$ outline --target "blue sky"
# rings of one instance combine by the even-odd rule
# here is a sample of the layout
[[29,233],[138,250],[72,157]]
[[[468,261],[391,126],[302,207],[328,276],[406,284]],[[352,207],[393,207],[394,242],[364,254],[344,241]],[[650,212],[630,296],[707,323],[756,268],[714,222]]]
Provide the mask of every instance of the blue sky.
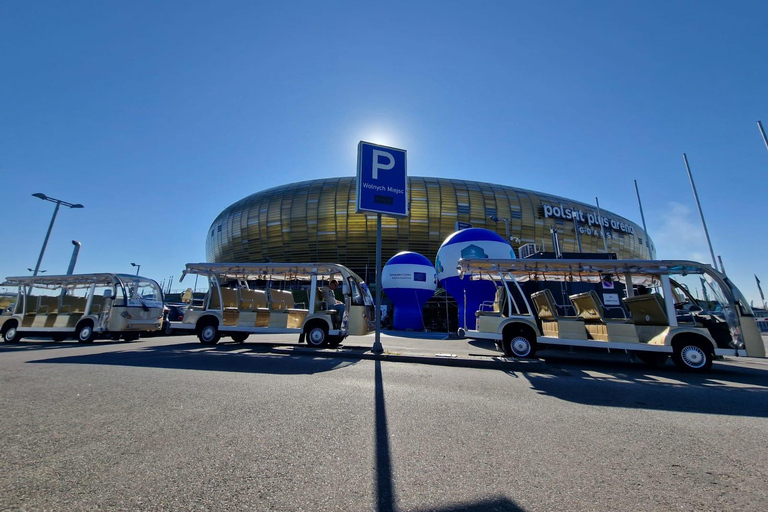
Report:
[[203,261],[206,231],[217,214],[233,202],[266,188],[306,179],[355,174],[357,141],[368,140],[408,150],[408,174],[472,179],[537,190],[591,203],[598,196],[602,208],[641,223],[633,181],[638,180],[648,228],[661,258],[711,260],[681,154],[688,154],[716,255],[721,255],[727,272],[750,300],[760,301],[753,273],[768,283],[764,213],[768,155],[755,122],[768,124],[767,1],[757,0],[727,3],[710,1],[576,2],[368,2],[6,1],[0,4],[0,167],[3,215],[0,225],[0,276],[23,275],[35,264],[54,206],[30,196],[38,191],[86,207],[60,211],[41,268],[51,273],[65,273],[75,238],[83,243],[76,272],[133,271],[130,262],[141,263],[141,273],[160,281],[179,276],[186,262]]

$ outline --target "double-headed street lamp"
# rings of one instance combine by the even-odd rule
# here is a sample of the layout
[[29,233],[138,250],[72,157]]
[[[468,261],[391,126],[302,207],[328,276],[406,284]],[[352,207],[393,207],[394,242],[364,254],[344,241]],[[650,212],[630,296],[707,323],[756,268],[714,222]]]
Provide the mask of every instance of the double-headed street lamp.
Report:
[[139,274],[140,269],[141,265],[132,262],[131,264],[133,267],[137,267],[136,275],[138,276]]
[[506,236],[506,242],[509,244],[511,241],[509,225],[509,220],[508,218],[504,218],[500,219],[496,216],[494,215],[489,215],[488,218],[496,223],[500,222],[498,221],[503,221],[505,226]]
[[[47,270],[40,270],[39,273],[42,273],[40,274],[47,272]],[[34,272],[34,269],[30,268],[28,268],[28,271],[33,272]]]
[[48,243],[49,239],[59,208],[62,204],[70,208],[84,208],[83,204],[74,204],[61,200],[49,197],[42,193],[34,193],[33,196],[38,198],[44,200],[56,203],[56,205],[42,248],[37,263],[33,272],[33,276],[39,275],[38,274],[41,262]]

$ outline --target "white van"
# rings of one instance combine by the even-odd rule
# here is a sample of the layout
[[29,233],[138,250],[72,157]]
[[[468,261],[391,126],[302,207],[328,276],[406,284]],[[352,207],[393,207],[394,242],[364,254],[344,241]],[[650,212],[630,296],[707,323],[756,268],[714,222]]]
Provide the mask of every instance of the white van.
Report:
[[[343,265],[327,263],[294,264],[290,263],[191,263],[186,265],[180,280],[189,275],[206,276],[209,282],[209,291],[201,305],[190,305],[184,312],[183,322],[172,325],[176,329],[194,330],[202,344],[210,345],[218,343],[222,336],[229,336],[236,342],[242,343],[252,334],[281,333],[298,333],[300,343],[304,341],[313,347],[336,346],[348,335],[365,335],[373,329],[375,309],[369,289],[360,277]],[[342,283],[339,289],[344,307],[334,309],[333,304],[326,304],[322,299],[320,287],[331,280]],[[297,301],[296,295],[300,295],[303,300]]]
[[471,338],[493,340],[508,357],[532,357],[539,347],[567,346],[627,350],[648,364],[662,365],[670,354],[677,367],[691,371],[707,371],[715,356],[738,356],[765,357],[765,348],[751,308],[741,293],[725,275],[707,265],[690,261],[605,260],[547,259],[489,260],[463,259],[458,262],[459,275],[475,279],[489,279],[495,282],[498,290],[495,299],[476,312],[477,330],[459,330],[459,335]]
[[139,338],[141,333],[160,330],[162,326],[163,310],[163,294],[157,282],[148,278],[124,274],[97,273],[90,274],[8,277],[1,287],[18,287],[18,293],[12,314],[0,316],[0,331],[5,342],[16,342],[25,337],[47,337],[59,342],[71,337],[82,343],[92,342],[97,336],[105,336],[115,340],[121,337],[127,341],[134,341]]

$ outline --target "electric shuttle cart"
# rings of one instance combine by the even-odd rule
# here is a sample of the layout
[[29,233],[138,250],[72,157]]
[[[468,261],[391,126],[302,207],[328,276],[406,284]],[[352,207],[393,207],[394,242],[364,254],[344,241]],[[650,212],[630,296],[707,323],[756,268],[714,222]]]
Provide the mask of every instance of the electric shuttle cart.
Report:
[[[369,290],[360,277],[342,265],[327,263],[292,264],[286,263],[192,263],[187,264],[180,280],[191,274],[208,277],[209,291],[201,305],[192,305],[185,308],[182,322],[173,326],[179,329],[194,330],[202,344],[215,345],[222,336],[229,336],[236,342],[243,343],[250,334],[299,333],[299,341],[314,347],[337,346],[347,335],[365,335],[373,329],[374,303]],[[330,280],[338,281],[343,298],[343,311],[323,301],[319,287]],[[301,296],[307,302],[296,302],[294,292]]]
[[92,342],[97,336],[105,336],[115,340],[122,338],[129,342],[139,338],[141,333],[161,330],[163,314],[163,294],[157,282],[145,277],[123,274],[97,273],[89,274],[10,277],[1,286],[11,286],[19,288],[14,308],[11,314],[0,316],[0,331],[5,342],[17,342],[23,337],[45,337],[59,342],[71,337],[82,343]]
[[459,329],[459,335],[471,338],[493,340],[506,356],[531,358],[539,347],[553,348],[559,346],[626,350],[650,365],[662,365],[670,355],[676,365],[684,370],[701,372],[709,370],[715,356],[738,356],[765,357],[765,348],[751,308],[741,293],[725,275],[707,265],[690,261],[523,259],[512,260],[462,259],[457,266],[461,277],[492,280],[498,286],[494,301],[483,305],[477,313],[477,330]]

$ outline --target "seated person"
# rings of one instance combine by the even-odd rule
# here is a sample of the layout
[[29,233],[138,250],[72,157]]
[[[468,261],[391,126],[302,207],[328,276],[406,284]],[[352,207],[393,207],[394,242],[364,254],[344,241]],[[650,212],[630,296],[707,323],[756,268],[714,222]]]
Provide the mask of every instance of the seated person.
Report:
[[320,290],[322,294],[322,300],[326,302],[328,309],[335,309],[339,314],[339,318],[343,317],[344,310],[345,306],[343,302],[337,300],[334,292],[338,286],[338,281],[334,280],[330,280],[327,286],[322,286]]

